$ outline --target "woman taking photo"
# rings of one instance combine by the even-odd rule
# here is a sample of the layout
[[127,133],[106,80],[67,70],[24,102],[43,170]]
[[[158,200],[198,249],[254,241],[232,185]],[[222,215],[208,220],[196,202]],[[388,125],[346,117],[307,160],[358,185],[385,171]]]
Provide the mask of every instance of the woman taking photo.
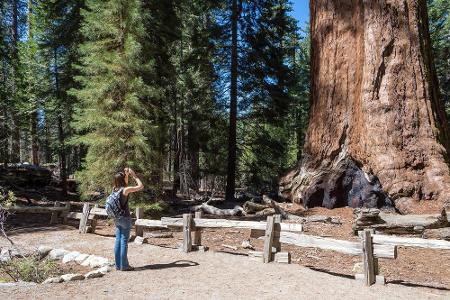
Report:
[[[129,265],[127,256],[128,242],[130,235],[131,226],[132,226],[128,200],[130,194],[136,192],[141,191],[144,187],[140,179],[138,178],[133,170],[125,167],[124,172],[117,172],[114,178],[114,186],[113,193],[119,193],[120,197],[120,204],[122,211],[121,215],[115,218],[115,245],[114,249],[116,270],[129,271],[135,269]],[[133,177],[137,185],[135,186],[128,186],[129,176]]]

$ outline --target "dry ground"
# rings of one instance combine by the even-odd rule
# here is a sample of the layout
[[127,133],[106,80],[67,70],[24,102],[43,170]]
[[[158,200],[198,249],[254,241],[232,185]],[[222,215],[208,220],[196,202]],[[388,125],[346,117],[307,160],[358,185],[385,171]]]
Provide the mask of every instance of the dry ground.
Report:
[[[150,299],[296,299],[450,299],[449,268],[449,255],[440,253],[425,253],[420,250],[409,254],[400,249],[398,261],[382,264],[382,269],[390,282],[385,286],[364,287],[361,282],[348,278],[354,258],[349,256],[343,256],[333,252],[324,252],[307,249],[296,249],[292,259],[299,264],[284,265],[272,263],[266,264],[250,260],[246,256],[219,253],[222,244],[238,245],[249,233],[244,230],[214,231],[208,230],[203,235],[204,244],[211,247],[211,251],[204,253],[183,253],[176,249],[176,244],[181,242],[178,232],[173,239],[155,239],[151,241],[162,246],[130,244],[129,255],[130,263],[139,269],[133,272],[113,272],[100,279],[92,279],[88,281],[26,287],[0,288],[0,299],[46,299],[53,298],[66,299],[70,298],[79,299],[93,298],[107,299],[143,298]],[[80,236],[73,227],[60,225],[52,227],[37,226],[12,232],[11,237],[22,246],[35,247],[41,244],[105,256],[113,259],[112,249],[114,241],[113,237],[90,234]],[[424,255],[435,255],[440,264],[426,264]],[[112,228],[105,224],[98,233],[110,233]],[[402,261],[402,254],[409,259],[414,255],[415,265],[408,261]],[[421,280],[409,279],[408,275],[419,273]],[[436,269],[444,272],[443,279],[433,278],[439,274]],[[410,263],[409,272],[403,273],[409,268],[397,266]],[[246,252],[242,248],[235,252]],[[407,283],[399,284],[402,279]],[[285,246],[284,250],[292,250]]]

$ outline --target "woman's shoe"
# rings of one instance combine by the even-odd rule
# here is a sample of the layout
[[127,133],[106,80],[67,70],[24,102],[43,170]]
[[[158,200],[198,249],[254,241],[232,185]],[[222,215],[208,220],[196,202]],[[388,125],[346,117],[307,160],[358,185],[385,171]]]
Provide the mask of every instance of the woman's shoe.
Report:
[[133,271],[136,269],[134,267],[130,266],[127,267],[122,269],[121,271]]

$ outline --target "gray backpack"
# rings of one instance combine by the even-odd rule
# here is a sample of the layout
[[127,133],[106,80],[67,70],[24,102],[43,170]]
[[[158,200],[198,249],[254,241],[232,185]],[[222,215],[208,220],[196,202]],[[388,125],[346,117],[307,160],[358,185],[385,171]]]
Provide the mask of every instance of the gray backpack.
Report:
[[108,217],[113,218],[117,218],[123,215],[124,214],[124,210],[122,209],[121,202],[120,202],[122,194],[123,188],[118,189],[120,190],[115,191],[113,190],[111,194],[107,197],[106,202],[106,206],[105,206]]

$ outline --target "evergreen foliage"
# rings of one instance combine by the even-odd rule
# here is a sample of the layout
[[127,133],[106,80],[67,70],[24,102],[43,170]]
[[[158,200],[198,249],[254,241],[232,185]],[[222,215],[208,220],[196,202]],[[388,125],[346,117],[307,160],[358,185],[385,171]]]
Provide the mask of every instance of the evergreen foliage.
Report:
[[143,174],[146,179],[156,163],[154,154],[155,146],[154,137],[158,127],[154,114],[155,102],[158,98],[158,91],[147,84],[144,80],[152,70],[152,61],[143,61],[142,42],[145,34],[141,14],[141,5],[139,0],[126,1],[120,0],[99,1],[89,0],[86,4],[87,8],[82,13],[84,20],[81,31],[85,42],[79,47],[82,55],[80,69],[83,75],[78,78],[82,88],[73,91],[81,103],[77,109],[74,119],[74,125],[78,132],[75,142],[88,146],[84,169],[78,173],[82,191],[90,191],[100,188],[107,190],[111,187],[111,179],[116,171],[128,166]]
[[[230,187],[234,181],[238,187],[246,186],[257,190],[276,189],[278,177],[301,158],[308,117],[310,76],[309,59],[310,46],[309,27],[299,29],[291,14],[292,4],[290,0],[256,0],[244,1],[222,0],[105,0],[3,0],[0,6],[0,163],[26,162],[57,165],[62,188],[66,189],[66,178],[74,172],[82,192],[88,193],[99,188],[110,190],[113,172],[126,166],[136,169],[142,176],[147,186],[162,192],[163,188],[188,194],[201,188],[224,191],[229,167],[236,163],[236,181],[228,173]],[[449,2],[444,0],[428,0],[430,30],[436,69],[439,77],[441,93],[448,109],[450,101],[450,29]],[[236,38],[233,46],[232,23],[233,7],[237,17]],[[236,120],[236,146],[228,137]],[[236,68],[232,67],[232,48],[236,50]],[[236,113],[230,111],[233,103],[238,104]],[[235,145],[237,156],[228,155]]]

